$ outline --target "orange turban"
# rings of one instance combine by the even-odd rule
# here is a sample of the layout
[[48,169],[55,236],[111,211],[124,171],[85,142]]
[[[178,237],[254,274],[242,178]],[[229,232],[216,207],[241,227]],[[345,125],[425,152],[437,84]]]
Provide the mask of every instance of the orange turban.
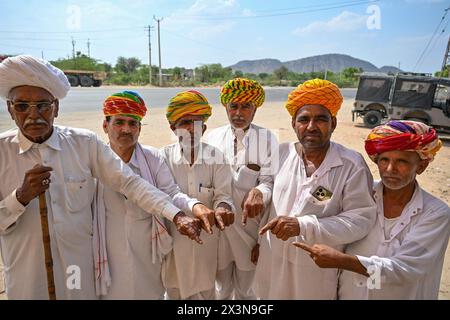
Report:
[[309,80],[300,85],[289,94],[285,107],[292,117],[294,117],[299,109],[306,105],[321,105],[327,108],[333,116],[336,116],[343,102],[343,98],[338,87],[333,83],[329,81],[320,79],[312,79],[314,80]]

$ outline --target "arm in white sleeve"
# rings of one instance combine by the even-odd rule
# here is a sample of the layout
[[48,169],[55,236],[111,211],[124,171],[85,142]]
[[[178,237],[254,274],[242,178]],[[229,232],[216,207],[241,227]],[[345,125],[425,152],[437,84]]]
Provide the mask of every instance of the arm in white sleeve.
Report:
[[158,169],[156,173],[155,182],[158,189],[169,195],[173,202],[175,206],[179,208],[186,213],[190,211],[192,212],[192,209],[195,204],[200,203],[197,198],[192,198],[187,195],[181,191],[179,187],[176,183],[169,168],[166,163],[163,157],[160,152],[159,156],[159,160],[160,160]]
[[272,197],[273,188],[274,180],[274,174],[278,171],[279,165],[279,145],[277,140],[275,136],[269,131],[268,132],[270,139],[267,144],[267,157],[263,161],[259,177],[259,184],[256,188],[263,193],[263,197],[264,205],[265,209],[269,207]]
[[231,167],[227,164],[212,164],[214,167],[214,190],[213,209],[217,209],[218,205],[223,202],[228,204],[232,209],[233,213],[237,210],[234,206],[232,196],[231,197],[232,191],[232,177],[233,175]]
[[298,217],[300,228],[300,235],[309,243],[321,243],[333,246],[343,245],[354,242],[361,239],[366,236],[376,220],[376,205],[372,197],[372,177],[367,167],[361,167],[351,174],[345,184],[342,196],[342,212],[338,213],[334,216],[319,218],[315,215],[307,215]]
[[12,193],[0,201],[0,233],[5,231],[16,222],[25,211],[26,207],[19,202],[16,197],[16,188]]
[[381,283],[400,284],[415,282],[429,271],[429,266],[437,263],[437,259],[442,259],[447,247],[450,234],[450,212],[448,207],[425,215],[416,225],[409,230],[398,251],[392,257],[379,257],[377,256],[365,257],[357,255],[357,257],[367,270],[370,266],[381,271]]
[[106,186],[117,192],[121,193],[136,204],[145,211],[151,214],[159,214],[172,221],[174,217],[180,210],[172,204],[169,196],[137,175],[117,156],[113,152],[107,145],[100,141],[96,135],[93,135],[89,143],[89,154],[91,162],[91,168],[93,176],[97,178]]

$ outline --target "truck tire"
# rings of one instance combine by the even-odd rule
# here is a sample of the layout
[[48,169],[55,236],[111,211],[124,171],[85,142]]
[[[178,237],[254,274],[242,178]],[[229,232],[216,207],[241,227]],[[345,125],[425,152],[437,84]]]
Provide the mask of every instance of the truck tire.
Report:
[[75,87],[79,86],[79,81],[78,76],[74,75],[67,75],[68,80],[71,86],[71,87]]
[[100,87],[102,84],[102,80],[94,80],[94,82],[93,86],[96,87]]
[[370,127],[368,128],[373,128],[379,125],[380,125],[382,119],[382,115],[379,111],[373,110],[371,110],[365,114],[363,119],[365,126]]
[[94,83],[94,80],[90,77],[85,75],[81,75],[83,76],[80,76],[80,83],[82,87],[92,87]]

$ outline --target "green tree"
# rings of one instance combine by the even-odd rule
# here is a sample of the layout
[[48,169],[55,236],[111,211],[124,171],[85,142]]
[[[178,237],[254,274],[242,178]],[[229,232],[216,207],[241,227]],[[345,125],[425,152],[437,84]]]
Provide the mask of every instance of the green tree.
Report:
[[281,84],[281,80],[286,79],[287,76],[289,71],[287,67],[283,66],[281,66],[281,67],[273,71],[274,76],[280,81],[280,85]]
[[127,58],[120,56],[117,60],[115,68],[117,69],[115,70],[126,74],[130,74],[136,71],[141,65],[141,61],[137,58],[133,57],[129,58]]

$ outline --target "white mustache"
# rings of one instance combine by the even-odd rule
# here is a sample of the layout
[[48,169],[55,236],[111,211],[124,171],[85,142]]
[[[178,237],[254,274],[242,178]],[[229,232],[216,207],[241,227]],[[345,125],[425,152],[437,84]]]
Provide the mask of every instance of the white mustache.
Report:
[[24,123],[24,127],[25,127],[29,125],[41,125],[39,124],[47,125],[47,122],[41,119],[31,120],[33,119],[26,119]]

